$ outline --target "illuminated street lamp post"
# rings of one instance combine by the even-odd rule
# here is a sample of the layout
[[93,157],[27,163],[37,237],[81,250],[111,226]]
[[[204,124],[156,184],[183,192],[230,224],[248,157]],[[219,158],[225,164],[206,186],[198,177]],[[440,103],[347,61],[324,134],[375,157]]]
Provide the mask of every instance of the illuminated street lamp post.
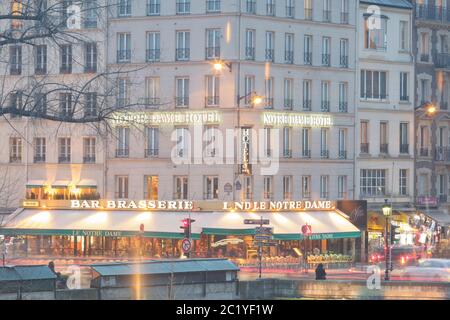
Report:
[[385,279],[386,281],[390,280],[389,273],[390,248],[389,247],[389,231],[390,217],[392,213],[392,205],[389,205],[387,199],[385,199],[385,203],[382,208],[383,214],[384,215],[386,219],[385,226],[385,262],[386,267],[385,272]]

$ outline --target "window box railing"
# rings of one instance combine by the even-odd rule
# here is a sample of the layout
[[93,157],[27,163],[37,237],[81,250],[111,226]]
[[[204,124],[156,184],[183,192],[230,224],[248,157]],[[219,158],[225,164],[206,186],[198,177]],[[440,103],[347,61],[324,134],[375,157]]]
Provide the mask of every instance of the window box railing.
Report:
[[312,109],[312,101],[310,100],[303,100],[303,111],[311,111]]
[[422,4],[416,3],[416,20],[425,20],[434,21],[439,23],[450,24],[450,10],[445,6],[439,6],[426,4]]
[[331,10],[323,10],[323,22],[331,22]]
[[429,148],[421,147],[419,150],[419,155],[422,157],[428,157],[429,155]]
[[400,97],[400,101],[404,102],[408,102],[409,100],[409,96],[407,95],[401,95]]
[[307,65],[312,65],[312,52],[304,52],[304,64]]
[[304,11],[304,19],[307,20],[312,20],[313,18],[313,12],[312,8],[305,8]]
[[256,1],[247,1],[246,4],[246,13],[251,14],[256,14]]
[[85,29],[97,28],[97,20],[96,20],[92,18],[88,18],[90,19],[85,19],[83,24]]
[[311,150],[302,150],[302,157],[305,158],[311,158]]
[[265,54],[265,60],[270,62],[274,62],[274,49],[266,49]]
[[220,47],[216,46],[217,47],[209,47],[205,48],[206,54],[205,52],[206,58],[207,59],[218,59],[220,56]]
[[63,65],[65,66],[61,66],[60,69],[60,74],[68,74],[72,73],[72,66],[70,65]]
[[368,154],[369,152],[369,143],[361,143],[360,146],[360,152],[364,154]]
[[325,199],[325,200],[329,198],[329,193],[325,191],[321,191],[320,193],[320,197],[321,199]]
[[446,161],[446,162],[450,161],[450,150],[448,147],[438,146],[435,151],[435,160],[438,161]]
[[450,68],[450,54],[446,53],[439,53],[437,54],[436,55],[436,60],[435,58],[436,67],[439,68]]
[[218,189],[217,192],[212,192],[204,193],[204,200],[217,200],[218,198]]
[[129,105],[130,103],[130,99],[128,98],[116,98],[116,108],[121,108]]
[[339,112],[344,113],[348,112],[348,102],[339,102]]
[[10,75],[21,75],[21,67],[19,66],[11,66],[10,69]]
[[285,63],[289,64],[293,64],[294,62],[294,52],[292,51],[286,51],[285,54]]
[[209,96],[205,97],[205,105],[208,106],[218,106],[220,102],[220,97],[218,96]]
[[287,110],[292,110],[293,108],[293,99],[285,99],[284,102],[284,109]]
[[380,144],[380,153],[383,154],[388,154],[388,149],[389,145],[386,143],[382,144]]
[[346,55],[341,55],[340,58],[340,64],[341,68],[348,68],[349,64],[348,63],[348,56]]
[[66,155],[67,156],[61,156],[61,154],[58,158],[58,162],[61,163],[70,163],[71,161],[71,157]]
[[264,192],[263,195],[263,199],[271,201],[269,200],[273,200],[273,192]]
[[321,106],[321,112],[330,112],[330,101],[322,101]]
[[245,54],[246,60],[254,60],[255,58],[255,48],[253,47],[246,47]]
[[286,6],[286,17],[290,18],[294,18],[295,14],[295,7],[293,6]]
[[189,97],[176,97],[175,99],[176,107],[185,107],[189,106]]
[[83,163],[86,164],[91,164],[96,162],[96,157],[94,156],[84,156],[83,159]]
[[292,150],[290,149],[284,149],[283,152],[283,157],[286,158],[291,158],[292,156]]
[[268,3],[266,6],[266,15],[269,16],[275,16],[275,4],[271,3]]
[[190,59],[190,49],[188,48],[177,48],[176,51],[176,60],[179,61],[186,61]]
[[35,70],[35,74],[38,75],[43,75],[47,74],[47,68],[45,67],[36,67]]
[[117,53],[117,63],[126,63],[131,61],[131,50],[118,50]]
[[265,109],[273,109],[274,107],[274,99],[272,98],[265,98],[265,103],[264,105]]
[[85,65],[84,69],[84,73],[96,73],[97,71],[97,64],[88,64],[90,65]]
[[146,52],[146,61],[149,62],[159,62],[160,60],[160,49],[147,49]]
[[46,160],[46,156],[44,155],[35,155],[33,159],[34,163],[44,163]]
[[13,163],[20,163],[22,161],[22,157],[20,156],[10,156],[10,161],[8,162]]
[[330,150],[322,149],[320,154],[322,159],[328,159],[329,157],[329,151]]
[[123,149],[125,148],[119,148],[117,149],[116,150],[116,158],[125,158],[129,157],[129,149],[127,148]]
[[331,64],[331,55],[329,54],[322,54],[322,65],[325,66],[329,67]]
[[409,154],[409,144],[400,144],[400,153],[403,154]]
[[420,61],[423,62],[429,62],[429,54],[421,54],[420,57]]
[[145,152],[145,157],[147,158],[158,157],[159,153],[159,149],[146,149]]
[[339,150],[339,151],[338,155],[339,159],[347,159],[347,151],[343,150]]
[[341,20],[341,24],[348,24],[349,22],[349,13],[347,12],[341,12],[341,16],[340,14],[341,17],[340,22]]

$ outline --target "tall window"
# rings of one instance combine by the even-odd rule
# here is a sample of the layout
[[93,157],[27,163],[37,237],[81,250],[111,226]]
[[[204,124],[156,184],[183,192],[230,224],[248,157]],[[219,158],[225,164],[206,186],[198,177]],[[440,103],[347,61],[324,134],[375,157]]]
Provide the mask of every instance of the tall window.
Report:
[[159,128],[155,127],[147,127],[146,130],[147,148],[145,152],[146,157],[157,157],[159,154]]
[[176,144],[176,156],[182,158],[184,158],[188,156],[190,143],[189,129],[187,128],[176,128],[176,135],[177,139]]
[[379,26],[375,25],[369,25],[372,20],[368,17],[365,18],[364,29],[365,27],[364,40],[364,47],[367,49],[385,50],[387,47],[387,25],[388,19],[382,16],[383,17],[375,17],[379,24]]
[[63,117],[72,117],[74,112],[74,109],[72,103],[73,103],[72,98],[72,94],[70,93],[60,93],[59,96],[59,105],[60,115]]
[[302,198],[305,199],[309,199],[311,196],[311,176],[302,176]]
[[329,158],[328,139],[329,141],[329,129],[325,128],[321,128],[320,136],[321,140],[321,158],[325,159]]
[[292,185],[293,177],[289,175],[290,176],[283,176],[283,199],[286,200],[291,200],[292,198]]
[[84,11],[85,11],[84,18],[84,27],[87,28],[97,28],[97,24],[98,14],[97,15],[98,4],[97,0],[86,0]]
[[271,31],[267,31],[266,34],[266,48],[265,57],[266,61],[274,62],[275,52],[275,33]]
[[160,178],[156,175],[148,175],[144,176],[144,198],[147,200],[158,200],[159,179]]
[[312,20],[313,18],[313,0],[304,0],[304,16],[305,20]]
[[245,55],[247,60],[254,60],[255,58],[255,30],[251,29],[247,29],[246,32],[246,42]]
[[290,18],[294,18],[295,16],[295,0],[286,0],[286,17]]
[[268,109],[272,109],[274,106],[274,79],[273,77],[269,77],[265,79],[265,107]]
[[347,157],[346,144],[347,134],[346,129],[342,128],[340,128],[338,134],[338,155],[339,159],[346,159]]
[[181,200],[187,200],[188,198],[188,177],[184,176],[175,176],[174,187],[174,199]]
[[220,77],[216,76],[210,75],[206,77],[206,106],[219,106],[220,100]]
[[246,0],[246,13],[251,14],[256,14],[256,0]]
[[186,61],[190,59],[190,32],[188,31],[177,31],[176,34],[177,43],[176,44],[176,60],[179,61]]
[[293,130],[289,127],[284,127],[283,130],[283,156],[287,158],[288,158],[292,157],[291,140],[291,130]]
[[303,83],[303,110],[306,111],[311,111],[312,107],[312,84],[311,80],[304,80]]
[[60,54],[61,60],[60,69],[60,73],[71,73],[72,71],[72,45],[61,45],[60,48]]
[[117,38],[117,62],[119,63],[123,63],[130,62],[131,60],[131,34],[129,33],[118,33]]
[[266,0],[266,15],[271,16],[275,16],[276,5],[275,4],[275,0]]
[[147,0],[147,15],[152,16],[156,16],[160,15],[160,0]]
[[58,138],[58,155],[59,153],[58,162],[61,163],[70,163],[71,159],[71,138]]
[[406,169],[400,169],[399,172],[399,194],[403,196],[406,196],[408,193],[408,170]]
[[273,198],[273,176],[264,176],[263,181],[263,199],[268,200],[272,200]]
[[368,132],[368,128],[369,124],[368,121],[361,121],[360,126],[360,140],[361,146],[360,144],[361,149],[360,152],[365,154],[369,153],[369,147]]
[[86,43],[85,46],[85,72],[97,72],[97,44],[95,43]]
[[156,62],[160,61],[160,33],[158,32],[148,32],[147,35],[147,51],[146,58],[147,62]]
[[206,32],[206,59],[216,59],[220,58],[220,48],[221,30],[219,29],[207,29]]
[[206,176],[204,182],[204,188],[205,186],[204,194],[204,198],[205,200],[209,200],[218,199],[219,197],[219,178],[216,176]]
[[245,97],[244,102],[246,106],[252,106],[253,100],[253,98],[252,100],[255,90],[255,77],[253,76],[245,76],[244,83],[244,93]]
[[293,98],[294,97],[293,90],[293,79],[289,78],[285,79],[284,80],[284,108],[287,110],[292,110],[293,108],[294,101]]
[[346,199],[347,197],[347,176],[339,175],[338,178],[338,198],[341,199]]
[[96,117],[98,116],[97,103],[97,93],[93,92],[88,92],[90,93],[85,93],[85,97],[84,114],[85,117]]
[[204,139],[205,145],[205,152],[207,157],[215,157],[217,153],[218,142],[217,139],[218,132],[218,128],[213,126],[205,126],[205,141]]
[[94,137],[86,137],[84,138],[83,139],[83,163],[95,163],[96,161],[96,138]]
[[129,100],[129,80],[126,78],[120,78],[118,79],[117,80],[117,99],[116,103],[117,107],[124,107],[128,105],[130,101]]
[[323,199],[328,199],[329,195],[329,176],[325,175],[321,175],[320,178],[320,198]]
[[176,79],[176,107],[188,107],[189,105],[189,78],[185,77],[180,77]]
[[400,42],[399,47],[400,45],[400,50],[407,51],[409,48],[409,39],[408,22],[406,21],[400,21],[400,27],[399,31],[400,37]]
[[264,155],[268,157],[271,157],[272,155],[272,143],[271,138],[272,140],[272,133],[271,135],[272,128],[268,127],[265,127],[264,130]]
[[348,110],[348,83],[346,82],[340,82],[339,85],[339,112],[347,112]]
[[387,99],[387,72],[379,71],[361,70],[361,99],[372,99],[383,100]]
[[408,86],[408,73],[404,72],[401,72],[400,75],[400,101],[409,101]]
[[305,35],[304,38],[304,64],[309,65],[313,64],[312,63],[312,47],[313,49],[312,42],[313,42],[312,39],[313,39],[311,35]]
[[126,127],[120,127],[116,129],[117,141],[116,157],[128,157],[129,155],[129,147],[130,129]]
[[150,107],[156,107],[160,105],[160,78],[158,77],[150,77],[146,79],[146,104]]
[[349,22],[349,1],[347,0],[341,0],[341,23],[344,24],[348,24]]
[[286,33],[285,36],[285,63],[292,64],[294,63],[294,35],[290,33]]
[[360,192],[362,196],[384,196],[386,193],[386,170],[382,169],[361,169],[360,174]]
[[22,160],[22,139],[19,137],[11,137],[10,140],[10,163],[20,163]]
[[323,21],[326,22],[331,22],[331,0],[323,0]]
[[117,4],[118,6],[117,10],[118,12],[118,16],[121,17],[125,16],[129,16],[131,15],[132,7],[132,0],[118,0]]
[[330,112],[330,88],[329,90],[330,85],[328,81],[322,81],[321,84],[321,111],[324,112]]
[[41,163],[46,161],[46,138],[42,138],[41,137],[37,138],[34,138],[34,144],[33,142],[34,150],[34,163]]
[[47,46],[45,45],[38,45],[36,46],[35,47],[35,74],[46,74],[47,72]]
[[244,176],[243,179],[243,189],[242,196],[243,200],[252,200],[253,198],[253,177],[251,176]]
[[207,0],[206,3],[206,11],[209,13],[213,13],[222,11],[221,10],[221,1],[219,0]]
[[400,124],[400,153],[407,154],[409,153],[409,147],[408,128],[408,123],[404,122],[403,122],[401,123]]
[[127,199],[129,196],[129,180],[128,176],[116,176],[115,180],[116,188],[115,186],[116,192],[116,198],[121,199]]
[[340,66],[343,68],[348,68],[349,52],[349,44],[348,39],[340,39]]
[[310,128],[302,128],[302,157],[306,158],[310,158],[311,157],[310,140]]
[[331,64],[331,38],[329,37],[323,37],[322,40],[322,65],[325,66],[330,66]]
[[427,33],[426,32],[422,32],[420,35],[420,49],[419,47],[420,53],[420,61],[423,62],[427,62],[429,61],[430,45],[430,35]]
[[380,121],[380,153],[385,154],[386,154],[389,152],[388,147],[388,124],[386,121],[382,121],[381,123]]
[[176,13],[179,14],[190,14],[191,9],[191,5],[190,0],[175,0],[177,1],[176,6]]
[[[16,17],[18,17],[24,15],[26,8],[24,8],[23,0],[12,0],[11,7],[11,16]],[[19,30],[23,28],[23,20],[19,19],[12,19],[11,22],[11,29]]]

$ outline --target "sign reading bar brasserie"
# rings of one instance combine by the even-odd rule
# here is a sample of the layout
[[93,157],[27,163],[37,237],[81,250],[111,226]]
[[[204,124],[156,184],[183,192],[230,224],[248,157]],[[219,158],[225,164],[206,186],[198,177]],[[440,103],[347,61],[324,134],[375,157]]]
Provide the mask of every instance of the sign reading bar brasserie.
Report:
[[[228,211],[232,210],[255,211],[281,211],[312,210],[333,210],[335,207],[335,203],[331,201],[314,200],[312,201],[281,201],[259,202],[246,201],[240,202],[210,202],[201,204],[201,208],[205,210],[221,210]],[[141,200],[137,201],[131,200],[70,200],[70,209],[111,209],[142,210],[170,210],[177,211],[194,210],[199,209],[194,206],[194,201],[176,200],[170,201],[148,200]]]

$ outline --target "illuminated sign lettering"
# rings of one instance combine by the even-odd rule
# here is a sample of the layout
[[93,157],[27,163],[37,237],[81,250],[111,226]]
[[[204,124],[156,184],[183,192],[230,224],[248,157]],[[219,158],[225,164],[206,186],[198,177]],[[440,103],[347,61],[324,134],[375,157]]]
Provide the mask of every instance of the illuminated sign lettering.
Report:
[[186,112],[118,112],[113,114],[111,121],[113,125],[124,125],[128,124],[141,125],[183,125],[206,124],[217,124],[221,122],[221,114],[217,111],[190,111]]
[[144,210],[192,210],[194,207],[192,201],[166,201],[144,200],[135,201],[133,200],[71,200],[71,209],[111,209]]
[[277,210],[331,210],[335,208],[333,201],[322,201],[318,200],[316,201],[282,201],[260,202],[252,202],[248,201],[244,202],[236,202],[232,203],[226,202],[223,203],[223,210],[250,210],[255,211],[262,210],[260,211]]
[[284,126],[289,126],[296,127],[294,126],[321,127],[330,127],[334,125],[333,118],[329,116],[321,114],[306,114],[296,113],[274,112],[266,112],[262,114],[263,125]]

